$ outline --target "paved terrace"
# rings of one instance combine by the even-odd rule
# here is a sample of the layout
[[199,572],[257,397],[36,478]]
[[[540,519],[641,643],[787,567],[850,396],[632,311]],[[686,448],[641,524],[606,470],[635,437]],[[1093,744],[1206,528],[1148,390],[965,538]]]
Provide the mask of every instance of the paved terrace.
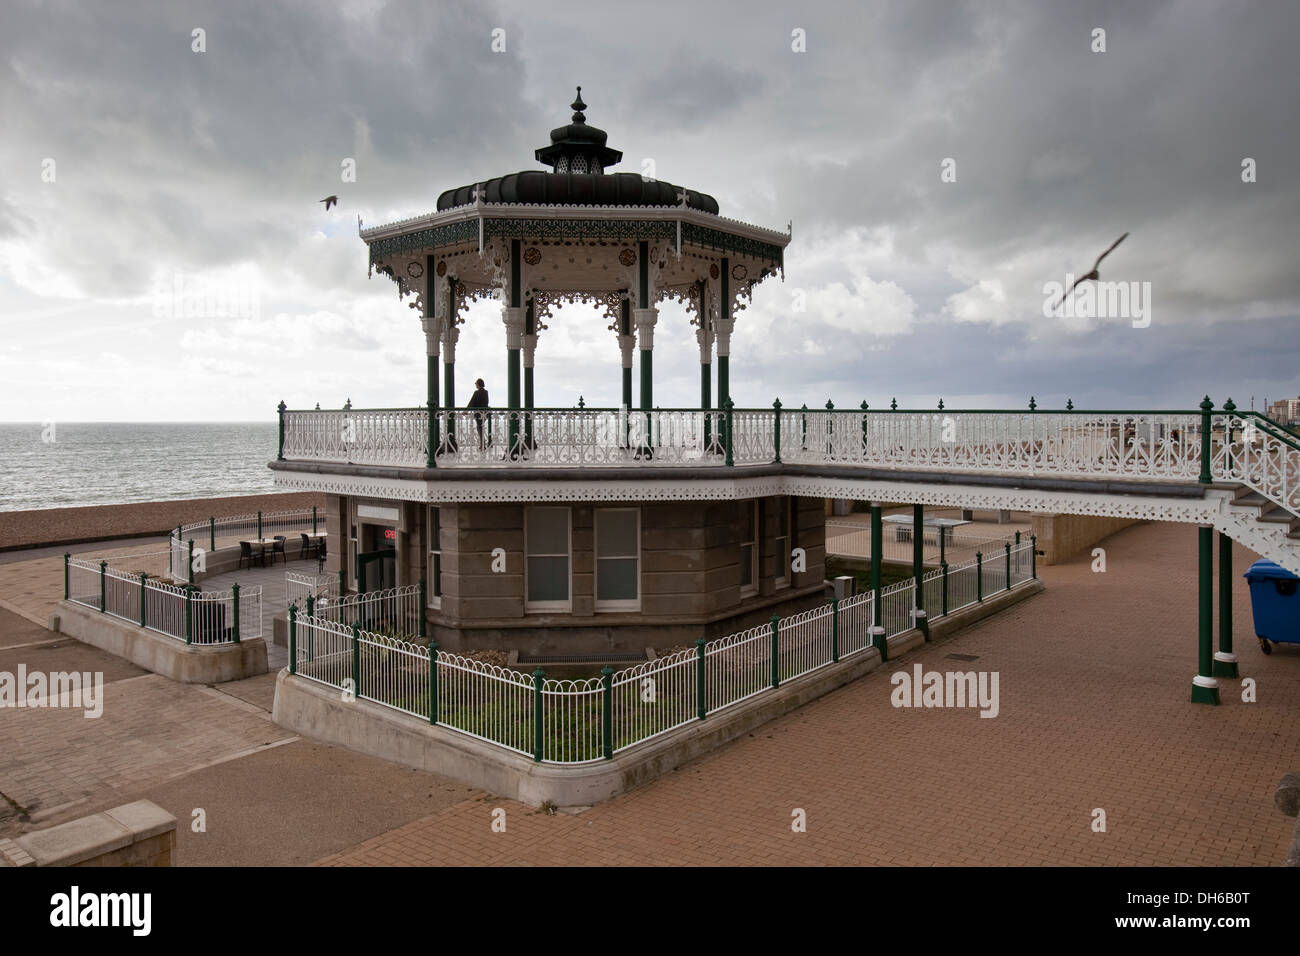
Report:
[[[27,667],[102,670],[110,684],[103,718],[93,721],[58,710],[0,709],[0,835],[41,827],[135,799],[150,798],[186,822],[197,806],[208,811],[208,833],[177,829],[179,864],[452,864],[629,863],[1277,865],[1284,859],[1294,821],[1274,810],[1271,793],[1282,773],[1296,770],[1300,712],[1300,646],[1281,645],[1266,659],[1251,636],[1248,591],[1238,576],[1233,596],[1241,673],[1258,681],[1258,703],[1242,703],[1239,680],[1221,679],[1222,707],[1192,705],[1188,664],[1196,643],[1196,528],[1152,523],[1107,538],[1109,572],[1092,575],[1090,555],[1040,570],[1048,591],[937,645],[924,648],[674,773],[576,816],[550,816],[451,781],[288,735],[269,721],[274,674],[209,689],[174,684],[0,611],[0,671]],[[1000,673],[1000,715],[990,721],[973,711],[893,709],[889,674],[918,663],[932,670],[992,669]],[[808,833],[792,834],[789,815],[796,806],[808,811]],[[507,809],[507,833],[491,833],[490,811]],[[1108,833],[1091,832],[1092,809],[1107,810]],[[1243,571],[1255,556],[1238,547],[1235,567]]]
[[[330,865],[563,864],[1278,865],[1285,857],[1294,821],[1275,811],[1271,795],[1281,774],[1296,769],[1296,741],[1300,728],[1300,647],[1280,646],[1266,659],[1251,636],[1248,594],[1239,579],[1234,604],[1242,673],[1258,680],[1259,703],[1242,703],[1239,680],[1222,680],[1223,707],[1193,706],[1185,658],[1196,641],[1194,527],[1159,524],[1130,528],[1107,539],[1109,572],[1090,573],[1091,556],[1040,571],[1048,591],[963,632],[947,643],[925,647],[679,771],[575,816],[551,816],[483,794],[321,861]],[[1001,713],[982,720],[974,710],[916,710],[891,707],[889,675],[919,663],[927,670],[992,670],[1000,672]],[[492,833],[490,811],[507,808],[507,834]],[[791,811],[807,810],[808,832],[791,833]],[[1091,832],[1093,808],[1107,811],[1108,833]],[[1244,569],[1254,557],[1241,549],[1235,558]]]

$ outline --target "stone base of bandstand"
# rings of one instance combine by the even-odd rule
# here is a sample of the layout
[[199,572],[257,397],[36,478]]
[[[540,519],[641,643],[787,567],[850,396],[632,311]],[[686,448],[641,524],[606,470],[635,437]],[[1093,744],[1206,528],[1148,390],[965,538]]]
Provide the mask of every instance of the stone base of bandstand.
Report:
[[[574,766],[544,764],[443,726],[435,726],[380,705],[358,699],[346,700],[341,690],[281,670],[277,680],[273,717],[274,723],[302,735],[453,779],[532,806],[587,807],[642,785],[882,666],[879,651],[870,648],[852,658],[820,668],[763,693],[615,755],[613,759]],[[1032,580],[930,624],[932,641],[943,640],[962,628],[1042,591],[1042,581]],[[887,653],[890,661],[926,643],[920,630],[912,629],[889,638]]]

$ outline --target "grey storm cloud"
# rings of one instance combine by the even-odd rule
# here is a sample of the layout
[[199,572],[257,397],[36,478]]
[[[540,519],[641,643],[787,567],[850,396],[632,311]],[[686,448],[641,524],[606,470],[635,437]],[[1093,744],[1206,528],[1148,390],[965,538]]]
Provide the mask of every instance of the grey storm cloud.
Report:
[[[651,156],[661,177],[715,194],[724,214],[779,229],[794,220],[784,286],[765,287],[737,324],[732,381],[743,404],[795,401],[979,396],[1022,404],[1031,392],[1093,404],[1191,404],[1200,390],[1300,394],[1300,271],[1293,266],[1300,233],[1300,179],[1295,175],[1300,87],[1292,50],[1300,9],[1285,2],[852,2],[798,5],[774,2],[553,3],[237,2],[7,3],[0,32],[1,242],[15,242],[59,277],[68,294],[122,298],[146,294],[155,271],[255,263],[270,284],[316,291],[303,313],[370,301],[392,287],[366,276],[366,250],[353,231],[358,213],[368,225],[432,211],[441,190],[536,165],[531,154],[567,118],[575,84],[631,172]],[[1152,283],[1155,319],[1147,330],[1114,323],[1080,332],[1042,315],[1043,283],[1081,273],[1123,231],[1132,235],[1103,268],[1103,278]],[[792,289],[850,288],[861,277],[898,286],[915,308],[907,330],[881,335],[880,316],[865,316],[858,334],[824,313],[790,311]],[[824,254],[853,229],[887,234],[890,252],[855,265]],[[680,329],[663,375],[691,401],[693,348]],[[757,336],[778,336],[805,350],[796,362]],[[614,347],[589,365],[613,384]],[[40,183],[42,158],[58,160],[58,186]],[[547,400],[545,341],[538,351],[539,398]],[[411,323],[394,292],[384,321]],[[357,160],[357,183],[339,183],[343,158]],[[334,192],[342,202],[328,221],[316,200]],[[1244,157],[1258,161],[1258,182],[1240,181]],[[193,28],[206,29],[207,53],[191,52]],[[1106,29],[1107,52],[1090,51],[1091,31]],[[940,163],[955,160],[957,182],[940,182]],[[791,52],[794,29],[805,30],[807,53]],[[491,52],[492,30],[504,30],[506,53]]]

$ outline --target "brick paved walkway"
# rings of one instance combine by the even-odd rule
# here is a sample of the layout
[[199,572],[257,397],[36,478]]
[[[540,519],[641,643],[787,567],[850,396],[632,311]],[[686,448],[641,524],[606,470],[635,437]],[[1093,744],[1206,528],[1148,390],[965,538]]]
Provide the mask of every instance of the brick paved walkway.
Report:
[[0,709],[0,792],[37,820],[92,797],[102,800],[112,792],[127,793],[279,740],[289,739],[294,735],[270,722],[266,713],[204,686],[178,684],[158,675],[147,674],[103,684],[103,715],[90,720],[78,709]]
[[[1258,703],[1242,703],[1240,680],[1221,680],[1223,707],[1189,703],[1196,658],[1196,528],[1182,525],[1147,525],[1128,529],[1106,540],[1108,573],[1092,574],[1089,558],[1042,570],[1047,592],[967,630],[947,643],[924,648],[667,776],[581,814],[553,816],[483,793],[319,861],[326,865],[565,864],[867,864],[1278,865],[1284,858],[1293,822],[1273,809],[1271,793],[1282,773],[1300,769],[1300,646],[1282,646],[1266,659],[1253,639],[1247,590],[1240,576],[1255,556],[1236,548],[1235,633],[1242,674],[1258,681]],[[974,710],[894,709],[889,676],[916,663],[935,670],[988,670],[1000,673],[1000,716],[982,720]],[[795,807],[807,811],[807,833],[790,830]],[[506,809],[506,833],[493,833],[491,811]],[[1093,809],[1106,812],[1107,833],[1092,832]],[[946,658],[953,653],[978,656],[974,663]]]

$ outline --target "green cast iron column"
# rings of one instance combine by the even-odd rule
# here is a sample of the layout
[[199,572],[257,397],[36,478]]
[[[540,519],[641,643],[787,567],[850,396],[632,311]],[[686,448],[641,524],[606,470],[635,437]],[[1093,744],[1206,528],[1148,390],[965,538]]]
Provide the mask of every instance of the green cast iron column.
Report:
[[436,725],[439,721],[438,694],[438,643],[432,640],[429,645],[429,721],[431,725]]
[[1198,595],[1199,611],[1198,673],[1193,682],[1192,701],[1217,705],[1220,701],[1217,683],[1212,674],[1213,643],[1212,624],[1212,586],[1213,580],[1212,559],[1213,527],[1203,526],[1198,529],[1199,557]]
[[882,662],[888,659],[887,637],[882,624],[881,558],[883,545],[882,507],[880,502],[874,500],[871,504],[871,563],[870,582],[873,595],[873,607],[871,631],[873,644],[878,648]]
[[426,467],[435,468],[437,464],[436,459],[438,444],[438,367],[439,356],[432,354],[428,354],[426,371],[427,381],[427,398],[426,405],[428,412]]
[[277,407],[278,417],[278,447],[277,460],[284,460],[283,448],[284,450],[284,435],[285,431],[284,424],[284,413],[287,407],[283,399]]
[[[697,316],[703,337],[709,344],[709,349],[701,363],[701,410],[707,413],[711,406],[711,368],[712,344],[709,339],[708,319],[706,313],[705,282],[701,280],[696,283]],[[710,441],[710,421],[706,413],[704,421],[703,448],[708,449]]]
[[[621,368],[622,376],[621,383],[622,405],[627,410],[633,409],[633,395],[632,370],[629,365]],[[624,297],[620,303],[620,337],[628,337],[632,335],[631,320],[631,310],[632,306],[630,297]]]
[[1199,406],[1202,412],[1201,419],[1201,466],[1199,478],[1199,483],[1206,484],[1211,483],[1211,411],[1213,404],[1207,394]]
[[[438,356],[435,337],[434,344],[435,348],[431,350],[426,341],[426,404],[428,416],[427,439],[427,467],[435,468],[437,464],[436,458],[439,441],[438,403],[439,387]],[[435,256],[426,254],[425,275],[426,282],[425,301],[425,310],[432,320],[434,316],[437,278]]]
[[1219,651],[1214,655],[1213,676],[1235,678],[1239,677],[1237,660],[1233,652],[1232,639],[1232,587],[1233,583],[1232,564],[1232,540],[1220,531],[1219,536]]
[[[517,413],[521,406],[521,396],[520,392],[521,378],[520,372],[521,352],[520,348],[510,348],[508,342],[508,407],[512,413],[509,417],[509,450],[512,455],[517,451],[518,443],[519,420]],[[521,278],[521,239],[511,239],[511,265],[509,305],[512,309],[522,306]]]
[[[456,407],[455,388],[455,373],[454,352],[449,344],[448,356],[444,357],[443,370],[443,381],[444,407],[448,409],[446,425],[447,429],[447,448],[454,453],[456,449],[454,420],[453,411]],[[450,336],[455,327],[457,312],[456,306],[457,284],[456,279],[448,276],[448,311],[445,324],[450,343]]]
[[[730,275],[728,258],[724,257],[721,261],[720,284],[720,300],[719,304],[720,322],[724,329],[729,328],[729,320],[731,316],[731,304],[729,290]],[[729,354],[725,355],[720,350],[717,357],[718,371],[718,408],[722,410],[729,395]],[[728,335],[727,352],[729,353],[729,337]]]
[[232,616],[233,622],[232,627],[233,643],[241,643],[240,635],[239,612],[240,597],[239,599],[240,587],[238,583],[234,582],[231,587],[232,595]]
[[612,682],[613,668],[606,666],[601,670],[602,684],[602,722],[603,754],[606,760],[612,760],[614,751],[612,713],[613,715]]
[[[534,366],[532,360],[523,368],[523,408],[531,412],[534,408]],[[536,334],[535,312],[533,300],[530,299],[526,307],[525,324],[525,335],[532,336]],[[527,416],[525,422],[526,440],[531,440],[532,426],[531,416]]]
[[[640,384],[640,408],[647,413],[653,409],[653,348],[646,348],[644,342],[639,342]],[[649,275],[649,241],[641,240],[638,244],[638,308],[643,310],[651,307]],[[642,447],[647,450],[653,446],[654,438],[652,431],[651,415],[645,415]]]
[[697,657],[696,677],[697,691],[697,709],[698,719],[702,720],[706,719],[707,713],[706,652],[706,641],[701,638],[696,641]]
[[[928,641],[929,637],[929,628],[923,601],[923,590],[922,583],[924,571],[923,552],[924,545],[923,534],[924,525],[923,504],[913,504],[913,572],[915,583],[914,605],[916,613],[916,625]],[[942,527],[938,531],[942,535]]]
[[534,761],[539,763],[543,760],[544,752],[544,713],[543,692],[545,676],[545,671],[539,667],[533,673],[534,692],[533,696],[534,708],[533,722],[534,738]]

